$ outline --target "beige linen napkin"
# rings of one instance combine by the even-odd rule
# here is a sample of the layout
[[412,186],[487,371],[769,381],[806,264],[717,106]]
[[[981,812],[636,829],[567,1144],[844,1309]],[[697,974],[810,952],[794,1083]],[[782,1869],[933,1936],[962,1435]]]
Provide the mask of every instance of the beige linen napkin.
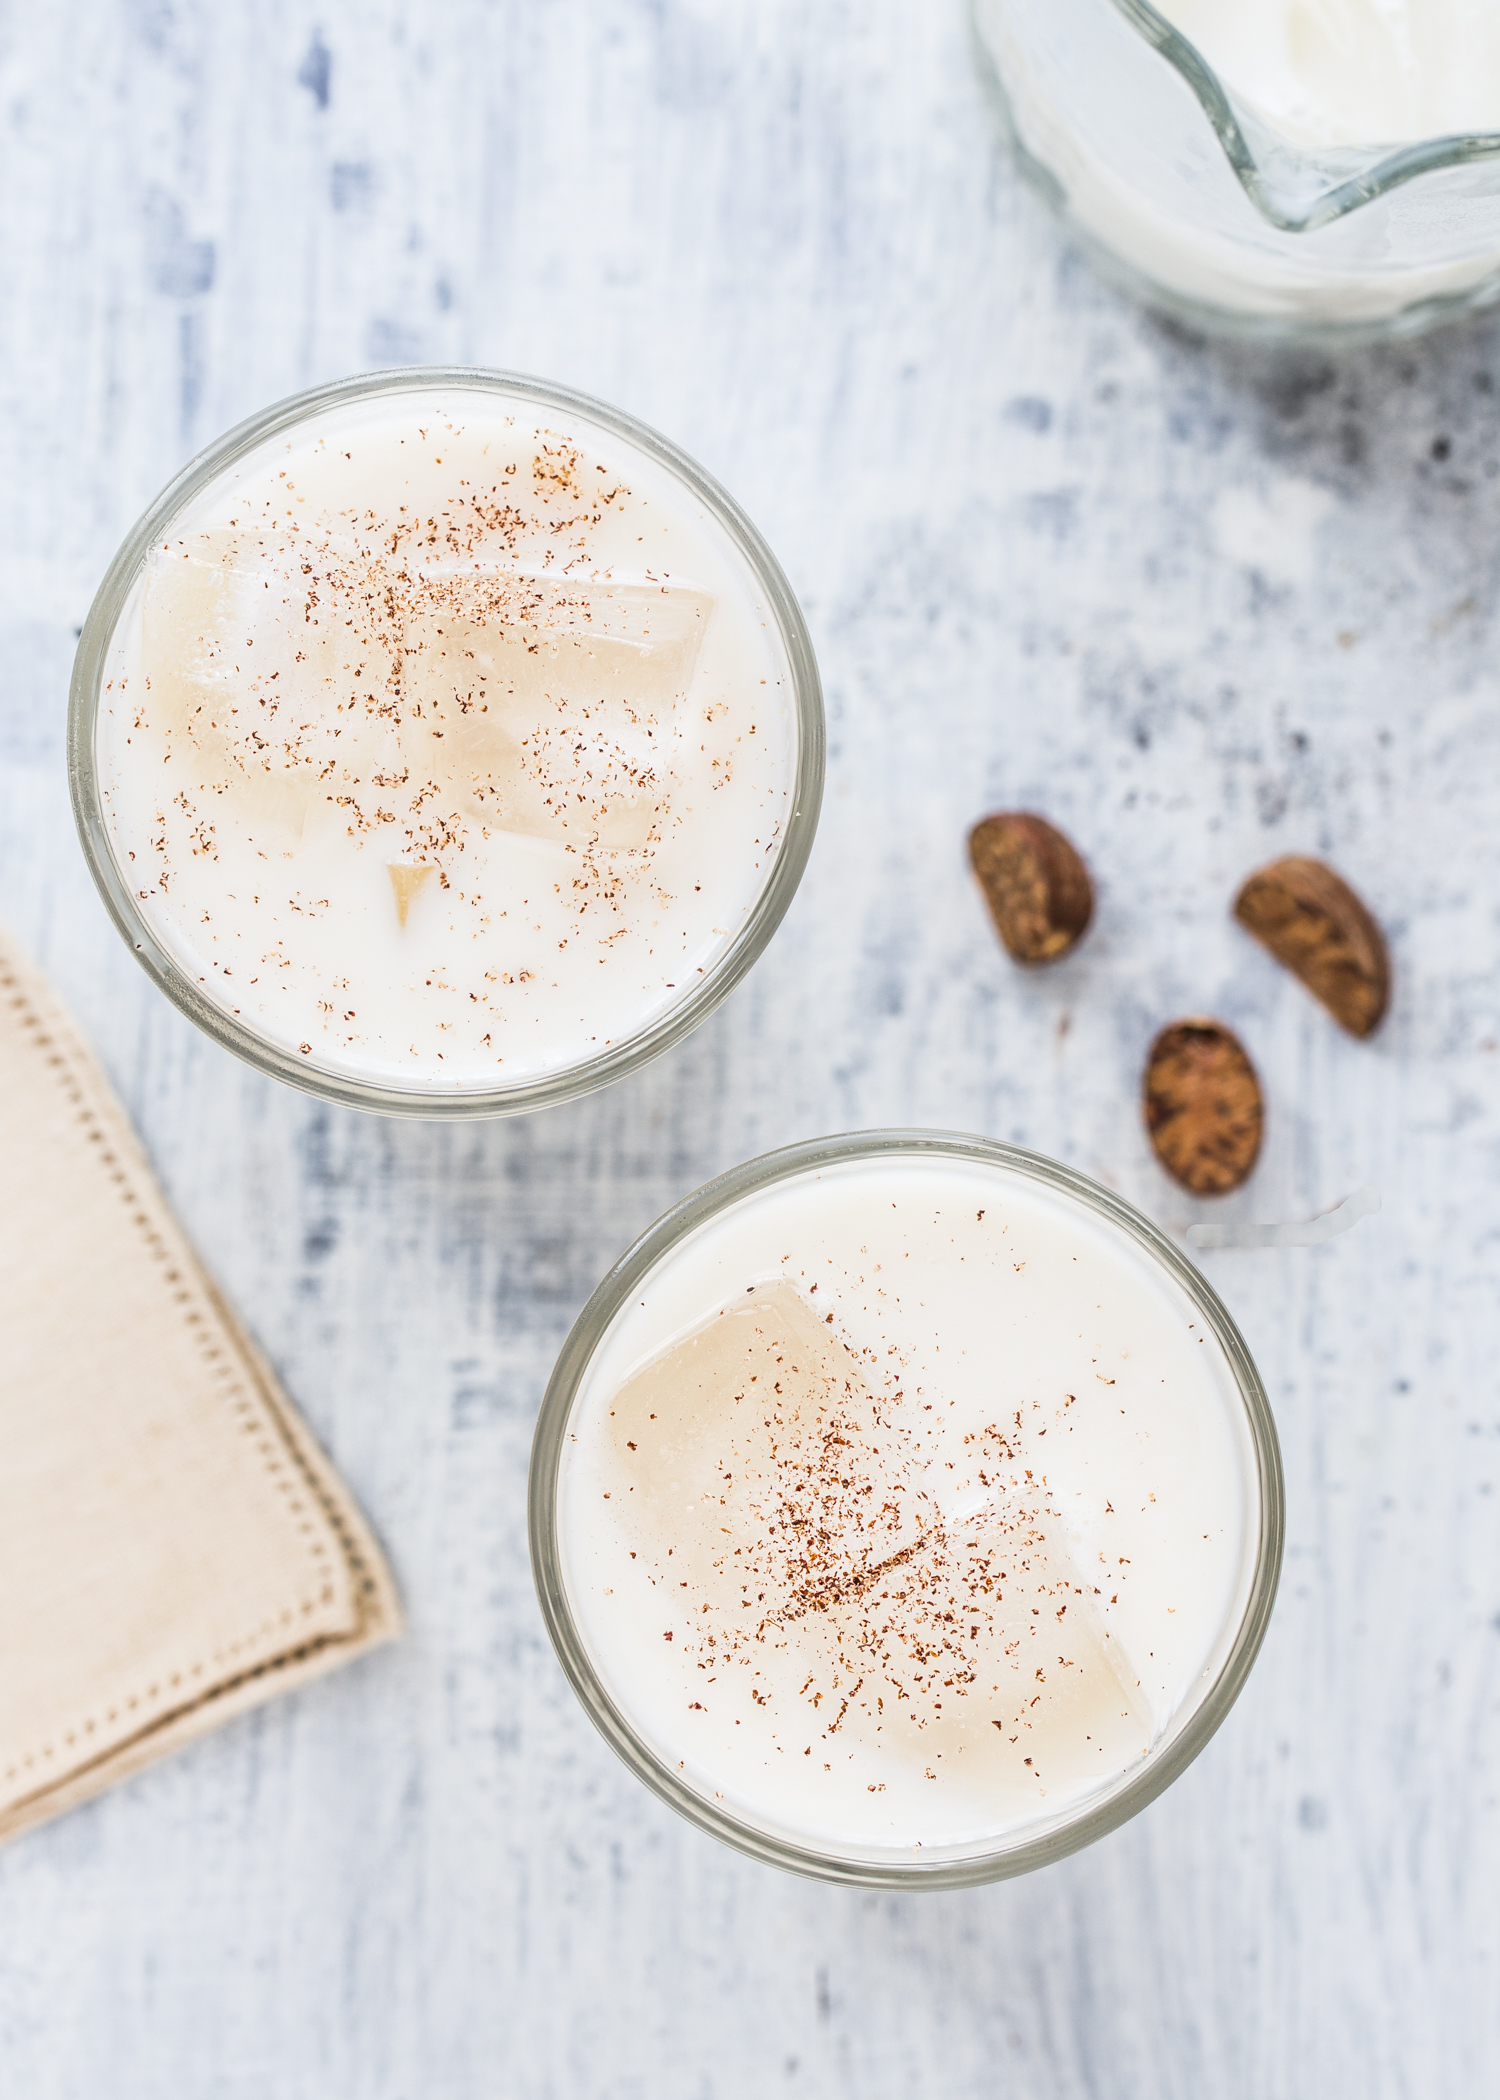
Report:
[[396,1635],[400,1610],[386,1564],[346,1490],[216,1292],[169,1212],[124,1114],[65,1011],[0,928],[0,1842],[91,1795],[239,1713]]

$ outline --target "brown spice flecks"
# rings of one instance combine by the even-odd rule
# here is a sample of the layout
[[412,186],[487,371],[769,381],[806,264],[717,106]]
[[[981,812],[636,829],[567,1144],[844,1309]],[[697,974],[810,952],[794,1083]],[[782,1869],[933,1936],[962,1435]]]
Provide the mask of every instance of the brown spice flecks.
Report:
[[1152,1047],[1144,1077],[1144,1114],[1151,1142],[1165,1170],[1195,1195],[1224,1194],[1244,1183],[1254,1165],[1261,1145],[1264,1118],[1261,1088],[1247,1053],[1229,1029],[1210,1019],[1190,1019],[1173,1024],[1161,1033]]
[[[650,868],[668,823],[677,709],[688,688],[712,601],[693,588],[578,578],[516,567],[542,524],[581,544],[620,490],[585,490],[571,447],[541,448],[536,494],[551,517],[524,516],[499,490],[458,494],[435,517],[391,518],[352,510],[322,515],[306,530],[294,518],[213,528],[152,551],[144,610],[150,722],[189,786],[178,796],[193,853],[218,857],[212,814],[227,802],[274,855],[291,850],[315,815],[331,817],[354,839],[378,838],[392,873],[396,917],[404,926],[424,867],[436,868],[445,890],[461,877],[470,837],[495,829],[551,839],[574,857],[569,902],[606,940]],[[159,888],[170,881],[163,819]]]
[[1235,917],[1307,986],[1344,1028],[1361,1039],[1373,1032],[1387,1009],[1390,980],[1388,953],[1379,926],[1350,886],[1324,862],[1290,855],[1270,864],[1247,879],[1234,904]]
[[1006,812],[989,815],[973,828],[969,841],[970,858],[999,935],[1012,958],[1027,963],[1056,960],[1071,950],[1086,931],[1093,912],[1093,888],[1086,866],[1068,839],[1044,818],[1031,812]]
[[993,1720],[1010,1746],[1052,1724],[1083,1686],[1138,1734],[1140,1722],[1122,1688],[1066,1545],[1067,1527],[1044,1481],[1024,1465],[1018,1423],[993,1422],[962,1440],[962,1469],[940,1468],[945,1497],[958,1493],[966,1515],[945,1514],[934,1493],[932,1409],[896,1386],[873,1391],[861,1363],[790,1284],[777,1283],[748,1294],[629,1380],[614,1397],[609,1432],[628,1493],[614,1504],[649,1575],[682,1609],[684,1658],[708,1674],[735,1665],[749,1671],[755,1707],[795,1698],[813,1711],[825,1740],[852,1729],[868,1742],[921,1735],[928,1756],[981,1740],[994,1757]]

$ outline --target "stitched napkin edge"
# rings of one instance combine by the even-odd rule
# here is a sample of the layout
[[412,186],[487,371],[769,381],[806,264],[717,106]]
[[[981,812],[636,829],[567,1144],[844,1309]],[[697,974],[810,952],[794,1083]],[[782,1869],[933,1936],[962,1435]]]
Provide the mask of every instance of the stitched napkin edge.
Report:
[[178,1236],[182,1258],[221,1325],[245,1378],[330,1527],[348,1570],[356,1622],[351,1632],[320,1636],[230,1677],[144,1723],[138,1732],[0,1811],[0,1846],[104,1791],[256,1706],[323,1675],[401,1634],[402,1615],[396,1587],[380,1547],[342,1480],[285,1393],[269,1364],[235,1317],[178,1224],[122,1106],[65,1006],[7,929],[0,925],[0,983],[39,1023],[73,1080],[160,1206],[164,1221]]

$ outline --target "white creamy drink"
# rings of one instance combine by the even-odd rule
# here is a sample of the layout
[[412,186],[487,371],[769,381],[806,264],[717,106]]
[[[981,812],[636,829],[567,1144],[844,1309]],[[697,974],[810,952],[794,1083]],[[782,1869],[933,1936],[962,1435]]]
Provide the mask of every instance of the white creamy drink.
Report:
[[1218,318],[1273,334],[1305,327],[1413,328],[1464,305],[1500,298],[1500,170],[1481,142],[1500,133],[1500,11],[1491,0],[1154,0],[972,0],[980,41],[989,56],[1027,166],[1045,172],[1047,193],[1105,260],[1202,319]]
[[784,840],[797,757],[795,701],[784,644],[753,567],[708,503],[656,457],[568,408],[447,379],[337,402],[270,436],[203,486],[154,543],[108,648],[95,743],[105,824],[136,908],[187,978],[239,1025],[318,1070],[429,1093],[503,1089],[587,1062],[640,1034],[700,985],[748,922]]
[[731,1815],[823,1854],[933,1853],[984,1844],[1067,1818],[1150,1760],[1204,1699],[1244,1617],[1254,1578],[1260,1515],[1254,1445],[1234,1373],[1199,1307],[1154,1257],[1112,1222],[1029,1175],[973,1159],[899,1155],[832,1162],[752,1192],[681,1241],[634,1290],[584,1371],[563,1440],[557,1507],[563,1582],[579,1636],[608,1695],[664,1768]]
[[1500,9],[1493,0],[1155,0],[1159,11],[1191,40],[1220,75],[1286,139],[1312,149],[1410,142],[1453,134],[1500,132]]

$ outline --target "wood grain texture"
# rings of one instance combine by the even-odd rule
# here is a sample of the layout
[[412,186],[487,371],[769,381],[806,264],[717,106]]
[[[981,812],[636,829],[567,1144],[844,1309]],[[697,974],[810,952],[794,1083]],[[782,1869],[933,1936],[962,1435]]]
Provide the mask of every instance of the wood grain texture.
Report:
[[[53,973],[106,1059],[186,1225],[383,1533],[412,1627],[402,1645],[235,1725],[0,1859],[0,2087],[25,2099],[742,2100],[803,2092],[828,2100],[1179,2100],[1479,2094],[1500,2080],[1500,1536],[1493,1490],[1500,1461],[1500,824],[1500,322],[1336,357],[1203,346],[1099,287],[1013,178],[974,76],[960,0],[446,0],[59,0],[0,16],[0,267],[7,325],[0,377],[0,909]],[[1144,1052],[1165,1020],[1218,1013],[1253,1055],[1269,1099],[1262,1164],[1215,1217],[1302,1218],[1370,1182],[1385,1209],[1325,1248],[1205,1256],[1266,1372],[1288,1460],[1290,1541],[1278,1616],[1246,1695],[1198,1765],[1147,1814],[1086,1855],[1022,1882],[946,1898],[866,1898],[776,1877],[697,1837],[627,1777],[578,1712],[544,1641],[526,1567],[522,1489],[538,1395],[571,1317],[628,1237],[706,1176],[776,1142],[896,1120],[988,1132],[1061,1155],[1179,1229],[1200,1212],[1152,1163],[1136,1102]],[[196,447],[275,396],[353,369],[420,357],[510,365],[597,391],[664,429],[724,480],[771,539],[806,606],[827,681],[832,751],[823,830],[801,896],[753,977],[688,1044],[607,1095],[513,1125],[434,1129],[321,1110],[221,1055],[158,999],[104,919],[75,850],[61,765],[67,669],[91,591],[134,515]],[[1396,993],[1378,1037],[1352,1042],[1229,917],[1243,875],[1287,851],[1327,857],[1359,888],[1391,938]],[[1041,808],[1080,844],[1099,888],[1090,938],[1048,973],[1018,973],[999,950],[965,860],[967,828],[992,807]]]

